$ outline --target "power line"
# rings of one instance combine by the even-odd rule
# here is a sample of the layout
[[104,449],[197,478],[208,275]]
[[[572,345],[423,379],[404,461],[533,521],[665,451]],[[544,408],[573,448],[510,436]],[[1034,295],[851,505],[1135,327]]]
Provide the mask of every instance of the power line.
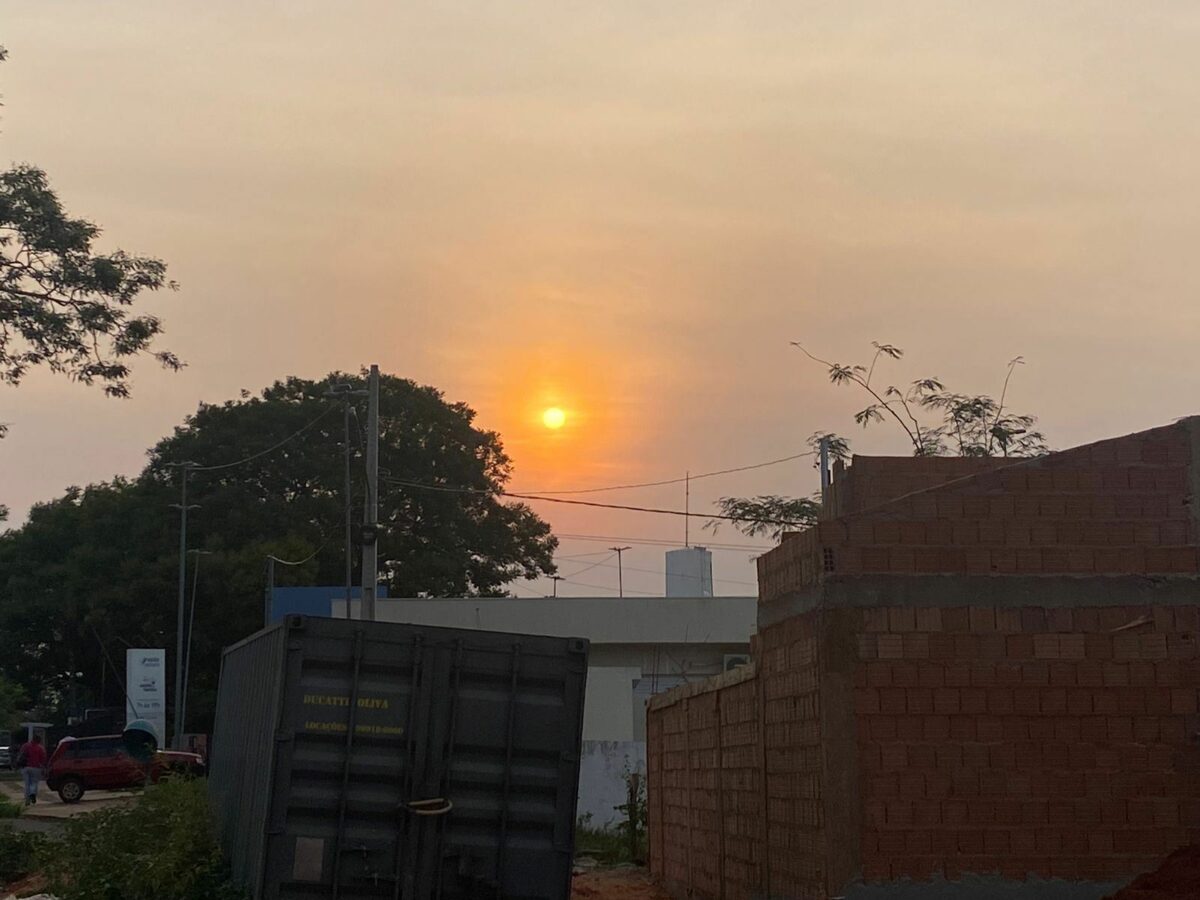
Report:
[[598,493],[618,490],[635,489],[673,485],[701,479],[759,469],[814,456],[817,451],[808,451],[801,453],[757,463],[671,479],[649,482],[624,484],[582,489],[558,490],[531,490],[526,493],[549,495],[568,495]]
[[603,560],[592,563],[570,574],[572,578],[597,567],[603,565],[617,555],[616,553],[611,554]]
[[[568,541],[586,541],[609,542],[617,541],[642,545],[675,548],[680,548],[684,546],[681,542],[661,539],[645,538],[636,538],[624,536],[598,535],[556,532],[555,536],[561,540]],[[707,543],[703,545],[706,549],[724,552],[764,552],[774,548],[770,546],[759,545],[716,543]]]
[[[663,508],[601,503],[595,501],[575,500],[563,498],[512,492],[504,490],[465,488],[426,484],[402,479],[388,479],[389,483],[395,485],[439,492],[477,495],[502,496],[515,499],[637,512],[652,514],[691,517],[691,512]],[[737,522],[751,521],[763,524],[804,527],[809,523],[792,520],[764,519],[756,517],[740,517],[713,513],[695,514],[700,518]]]
[[[756,583],[732,579],[712,578],[713,583],[734,584],[744,586],[757,587]],[[665,570],[654,570],[624,565],[626,571],[665,576]],[[701,581],[706,580],[706,576],[683,573],[677,573],[674,577]],[[608,559],[593,564],[589,569],[599,566],[614,569],[618,567],[609,563]],[[581,574],[586,569],[572,573],[571,577]],[[566,559],[566,557],[558,557],[558,559]]]
[[315,418],[295,432],[268,448],[239,460],[223,464],[206,466],[194,465],[190,467],[191,471],[215,471],[239,466],[269,454],[280,448],[292,440],[306,432],[337,408],[331,405]]

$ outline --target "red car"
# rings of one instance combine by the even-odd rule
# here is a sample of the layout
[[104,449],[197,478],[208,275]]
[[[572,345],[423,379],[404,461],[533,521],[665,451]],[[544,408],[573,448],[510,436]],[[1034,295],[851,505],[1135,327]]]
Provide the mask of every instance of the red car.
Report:
[[155,783],[169,773],[204,774],[204,762],[198,754],[179,751],[156,751],[149,762],[138,761],[129,754],[121,734],[74,739],[66,738],[59,742],[49,762],[46,781],[49,788],[57,792],[64,803],[77,803],[87,790],[118,790],[144,786],[148,782]]

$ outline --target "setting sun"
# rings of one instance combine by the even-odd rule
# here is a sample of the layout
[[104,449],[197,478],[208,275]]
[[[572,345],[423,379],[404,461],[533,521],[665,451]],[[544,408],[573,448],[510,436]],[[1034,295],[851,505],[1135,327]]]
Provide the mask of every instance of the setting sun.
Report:
[[566,417],[564,411],[560,408],[556,407],[552,407],[545,410],[542,417],[543,424],[550,429],[558,429],[562,427],[565,422]]

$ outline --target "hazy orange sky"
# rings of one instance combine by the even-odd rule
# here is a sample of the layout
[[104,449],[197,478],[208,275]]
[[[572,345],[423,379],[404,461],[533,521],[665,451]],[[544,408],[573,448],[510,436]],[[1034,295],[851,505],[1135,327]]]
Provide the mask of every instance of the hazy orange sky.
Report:
[[[1200,9],[1191,3],[662,3],[104,2],[1,3],[2,159],[44,166],[70,210],[103,224],[106,244],[165,258],[183,290],[151,300],[188,369],[172,376],[142,364],[129,402],[40,373],[0,395],[0,416],[12,429],[0,446],[0,495],[20,522],[30,504],[78,484],[140,469],[145,449],[203,400],[220,401],[290,373],[311,377],[368,363],[439,387],[479,409],[481,425],[501,430],[516,462],[515,488],[581,487],[735,466],[792,453],[817,428],[851,433],[860,452],[903,452],[893,431],[856,432],[849,416],[861,404],[787,346],[792,338],[839,360],[858,358],[873,338],[906,348],[897,379],[937,374],[959,391],[997,391],[1008,358],[1026,356],[1010,398],[1037,415],[1055,447],[1148,427],[1200,410],[1198,247],[1200,240]],[[656,517],[538,507],[561,532],[681,540],[681,524]],[[816,473],[797,463],[695,485],[693,509],[724,493],[811,491]],[[641,546],[625,556],[631,590],[661,592],[661,547]],[[717,554],[723,593],[752,591],[753,571],[746,551]],[[681,506],[676,487],[603,496],[602,500]],[[540,428],[540,409],[556,403],[572,413],[559,434]],[[615,588],[608,562],[578,580]],[[563,541],[565,557],[596,551],[605,542]],[[603,556],[562,562],[567,576]],[[564,583],[562,594],[604,591]]]

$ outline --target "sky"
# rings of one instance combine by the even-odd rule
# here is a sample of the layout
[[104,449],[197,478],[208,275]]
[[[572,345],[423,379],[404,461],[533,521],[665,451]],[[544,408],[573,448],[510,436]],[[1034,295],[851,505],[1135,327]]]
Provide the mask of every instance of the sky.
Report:
[[[312,377],[369,364],[437,387],[478,409],[480,425],[500,431],[515,463],[514,489],[561,490],[676,477],[796,454],[816,429],[848,433],[858,453],[904,453],[904,436],[882,426],[861,433],[851,416],[864,403],[789,346],[796,339],[827,359],[861,362],[874,339],[902,346],[907,356],[881,373],[901,383],[933,374],[958,391],[998,393],[1008,359],[1024,356],[1009,395],[1015,409],[1037,414],[1052,446],[1063,447],[1157,425],[1200,410],[1200,367],[1190,361],[1200,340],[1200,166],[1200,9],[1194,3],[686,2],[225,2],[0,0],[0,39],[11,55],[0,68],[0,161],[43,166],[69,210],[103,225],[102,246],[162,257],[181,290],[147,300],[167,325],[163,343],[189,363],[178,375],[140,364],[127,402],[41,372],[0,393],[0,495],[18,525],[31,505],[75,485],[139,471],[148,448],[202,402],[219,402],[291,374]],[[682,543],[679,518],[538,505],[558,533]],[[693,483],[689,508],[703,514],[722,495],[811,493],[818,477],[806,460]],[[610,540],[562,539],[561,595],[614,592]],[[755,542],[724,528],[707,540],[745,546],[716,552],[717,593],[753,593]],[[638,543],[625,556],[627,592],[662,593],[663,545]],[[683,491],[677,486],[599,495],[610,502],[683,508]],[[566,409],[567,425],[550,433],[539,422],[546,405]]]

